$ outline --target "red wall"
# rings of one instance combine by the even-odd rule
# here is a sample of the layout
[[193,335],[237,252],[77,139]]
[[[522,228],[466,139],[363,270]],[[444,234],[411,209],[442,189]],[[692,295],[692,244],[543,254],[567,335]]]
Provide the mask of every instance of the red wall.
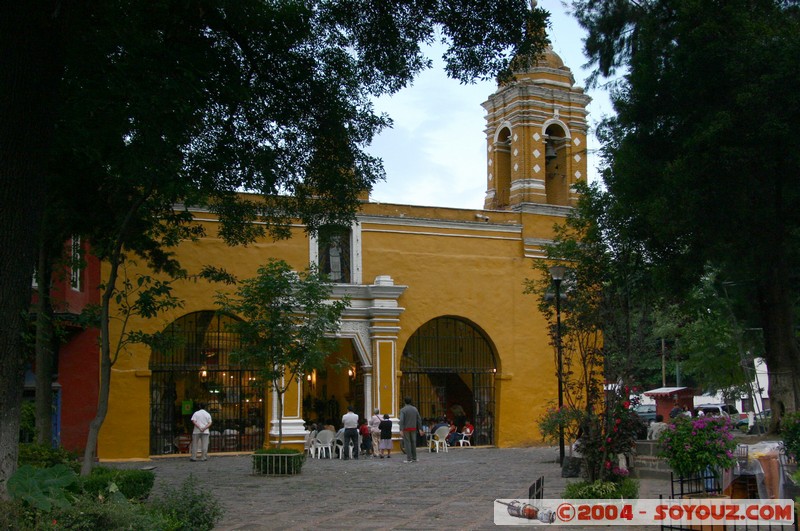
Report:
[[[58,361],[58,382],[61,386],[61,430],[60,437],[61,445],[70,450],[81,452],[85,447],[90,421],[95,417],[99,387],[99,330],[95,328],[84,329],[71,322],[69,315],[78,316],[88,305],[99,304],[100,262],[94,257],[88,254],[88,246],[83,243],[85,266],[81,272],[81,284],[79,292],[70,286],[70,270],[55,274],[51,291],[51,296],[54,312],[58,315],[67,315],[62,325],[66,327],[65,341],[59,346]],[[66,242],[67,251],[71,250],[71,241]],[[33,301],[37,294],[34,288]]]
[[90,421],[95,417],[99,384],[99,366],[98,343],[99,332],[96,328],[78,332],[65,344],[59,349],[59,382],[62,390],[61,413],[61,445],[67,449],[80,452],[84,449]]

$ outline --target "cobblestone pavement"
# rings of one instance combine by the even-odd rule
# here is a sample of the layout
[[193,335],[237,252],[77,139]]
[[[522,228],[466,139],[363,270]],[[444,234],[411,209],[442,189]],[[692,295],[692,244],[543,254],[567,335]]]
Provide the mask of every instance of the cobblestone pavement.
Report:
[[[134,468],[155,467],[156,479],[154,496],[163,485],[177,486],[192,473],[223,505],[225,514],[217,529],[224,530],[305,529],[493,529],[493,500],[500,498],[527,498],[528,488],[539,476],[544,476],[544,499],[561,497],[566,480],[561,478],[557,460],[558,449],[550,447],[506,449],[480,448],[451,448],[449,452],[433,453],[423,450],[418,453],[418,462],[405,464],[403,455],[394,452],[391,459],[365,458],[354,460],[307,459],[300,475],[289,477],[252,476],[250,455],[210,455],[208,462],[191,462],[185,457],[164,457],[145,462],[132,462],[114,465]],[[669,495],[668,481],[645,479],[640,481],[640,498],[657,498],[659,494]],[[626,526],[625,531],[634,531],[634,527]]]

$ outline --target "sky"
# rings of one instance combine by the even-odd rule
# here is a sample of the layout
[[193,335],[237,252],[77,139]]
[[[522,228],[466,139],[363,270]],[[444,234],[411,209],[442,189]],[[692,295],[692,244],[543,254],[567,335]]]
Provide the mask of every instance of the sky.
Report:
[[[376,111],[388,113],[395,123],[375,138],[368,152],[382,159],[386,173],[386,180],[375,185],[370,197],[372,201],[416,205],[482,209],[484,202],[486,183],[485,111],[480,105],[497,89],[494,81],[464,85],[447,77],[442,66],[441,51],[431,50],[427,54],[434,62],[433,68],[422,73],[411,86],[390,97],[383,97],[375,101]],[[551,13],[548,35],[554,50],[572,71],[577,86],[584,87],[590,71],[581,69],[586,60],[582,53],[582,43],[585,33],[559,0],[539,0],[538,5]],[[586,91],[592,98],[589,108],[590,135],[588,139],[589,181],[596,179],[597,158],[593,152],[599,146],[592,132],[602,116],[612,114],[612,108],[607,94],[600,89]]]

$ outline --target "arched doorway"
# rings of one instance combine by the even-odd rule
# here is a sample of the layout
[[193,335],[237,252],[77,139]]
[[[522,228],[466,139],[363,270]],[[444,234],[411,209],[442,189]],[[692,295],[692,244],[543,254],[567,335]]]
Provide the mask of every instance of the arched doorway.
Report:
[[477,444],[494,444],[495,376],[497,367],[492,346],[483,332],[469,321],[455,317],[439,317],[426,323],[411,336],[403,352],[400,368],[402,372],[401,395],[411,397],[424,419],[446,416],[452,418],[452,408],[457,405],[461,406],[476,428],[474,440]]
[[266,397],[265,390],[268,386],[258,380],[256,372],[231,362],[230,354],[239,344],[238,335],[229,331],[227,325],[235,318],[210,311],[201,311],[186,315],[174,321],[164,331],[165,346],[153,349],[149,365],[151,372],[150,390],[151,394],[150,451],[153,455],[188,451],[186,438],[193,431],[190,419],[198,403],[204,403],[213,420],[209,450],[215,452],[259,449],[263,444]]
[[349,406],[353,406],[358,414],[364,416],[365,396],[363,366],[350,339],[339,339],[338,348],[326,358],[322,367],[305,375],[302,416],[305,422],[315,422],[333,425],[337,428],[341,427],[341,418]]

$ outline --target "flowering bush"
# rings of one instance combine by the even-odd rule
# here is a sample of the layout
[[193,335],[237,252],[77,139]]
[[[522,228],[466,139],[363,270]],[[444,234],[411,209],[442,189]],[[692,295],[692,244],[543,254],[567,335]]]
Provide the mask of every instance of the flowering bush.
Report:
[[679,416],[663,431],[658,440],[661,448],[659,455],[665,458],[675,473],[682,477],[694,477],[699,475],[709,467],[713,469],[723,469],[731,467],[735,464],[735,450],[737,445],[733,438],[732,425],[729,419],[721,417],[707,417],[692,418]]
[[581,453],[584,459],[589,481],[600,480],[618,482],[625,478],[628,474],[627,468],[619,466],[619,456],[623,454],[629,454],[634,447],[637,433],[640,428],[640,421],[637,415],[630,409],[631,403],[627,397],[629,392],[629,388],[621,388],[607,396],[607,410],[602,414],[589,416],[585,419],[581,435],[576,444],[576,450]]

